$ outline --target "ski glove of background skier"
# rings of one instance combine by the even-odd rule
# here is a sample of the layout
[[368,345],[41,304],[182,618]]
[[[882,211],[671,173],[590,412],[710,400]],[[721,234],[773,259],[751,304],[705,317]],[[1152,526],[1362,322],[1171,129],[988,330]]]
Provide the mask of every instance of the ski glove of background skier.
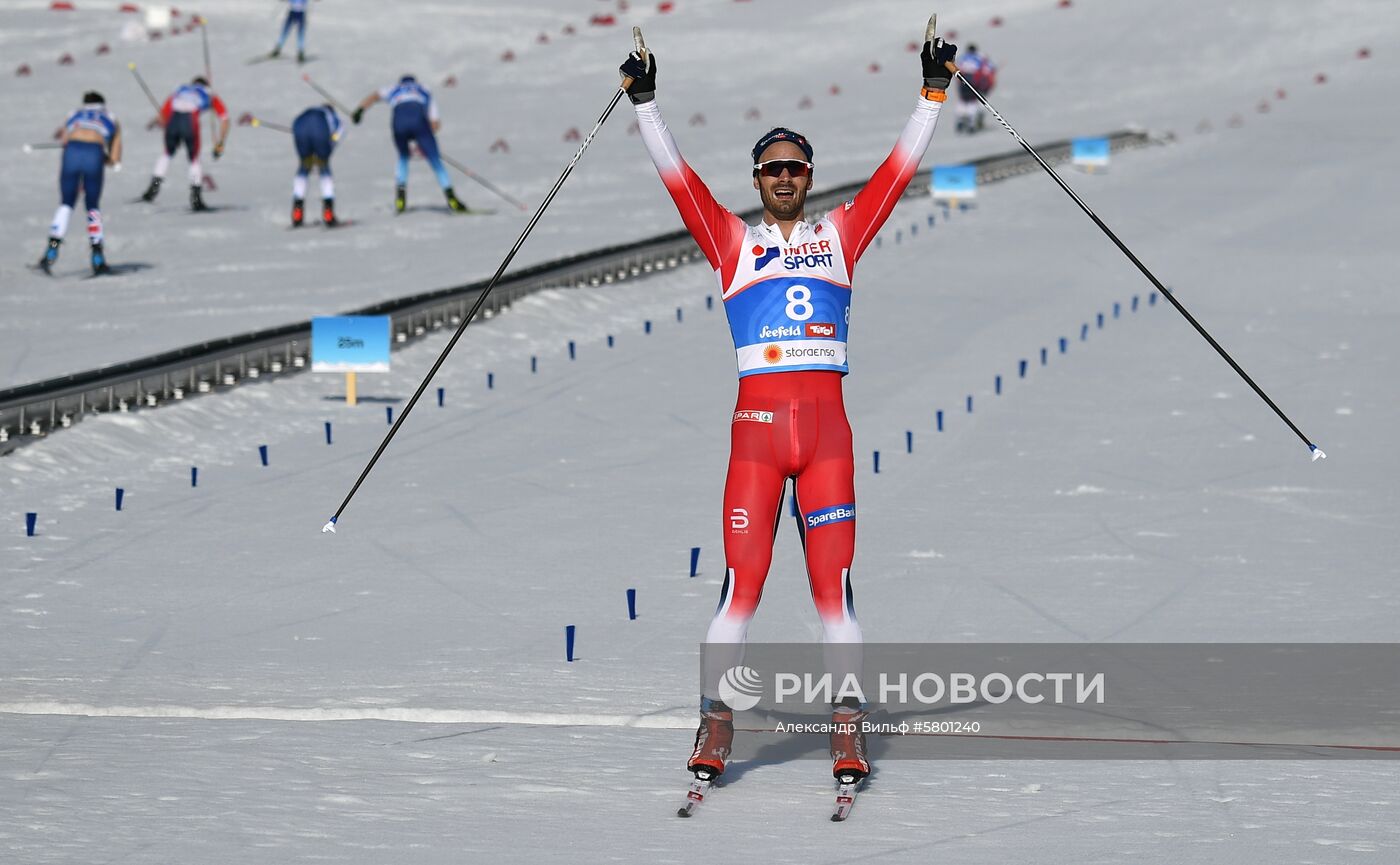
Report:
[[946,42],[940,37],[931,42],[925,42],[921,54],[922,67],[925,88],[937,90],[946,90],[951,81],[951,73],[945,64],[954,60],[957,49],[956,45]]
[[633,105],[654,101],[656,85],[655,81],[657,68],[654,53],[648,51],[645,62],[635,50],[618,69],[624,78],[633,78],[632,83],[626,90]]

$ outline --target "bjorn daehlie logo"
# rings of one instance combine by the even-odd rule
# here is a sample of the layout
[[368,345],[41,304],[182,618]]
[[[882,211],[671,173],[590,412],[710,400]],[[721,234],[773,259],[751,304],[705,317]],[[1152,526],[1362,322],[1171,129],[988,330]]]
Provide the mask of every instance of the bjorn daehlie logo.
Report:
[[780,247],[771,247],[765,248],[756,244],[751,251],[756,257],[754,269],[756,272],[763,269],[768,263],[777,258],[780,253]]
[[761,674],[746,666],[741,665],[728,668],[717,685],[720,699],[734,711],[746,711],[755,707],[760,701],[763,692]]

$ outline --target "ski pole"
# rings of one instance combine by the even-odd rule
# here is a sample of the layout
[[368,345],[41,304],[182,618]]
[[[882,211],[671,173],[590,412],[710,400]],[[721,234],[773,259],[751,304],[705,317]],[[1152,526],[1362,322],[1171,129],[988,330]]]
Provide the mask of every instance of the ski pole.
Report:
[[[211,87],[213,81],[210,51],[207,30],[207,19],[201,15],[198,19],[202,40],[205,76]],[[208,114],[210,129],[210,140],[218,143],[218,124],[213,111]]]
[[65,145],[60,142],[39,142],[35,143],[23,143],[22,148],[23,152],[28,153],[41,150],[55,150],[62,149]]
[[[454,333],[358,477],[334,514],[322,528],[322,532],[335,532],[338,520],[363,482],[408,416],[427,387],[480,309],[488,296],[596,135],[632,82],[625,78],[594,126],[534,213],[517,240],[459,325]],[[633,33],[636,49],[645,57],[645,49],[640,28],[634,26]]]
[[263,127],[275,131],[291,134],[293,132],[292,127],[277,123],[263,120],[253,115],[249,122],[253,127],[258,128]]
[[161,108],[160,104],[138,70],[135,62],[129,62],[128,67],[153,107],[158,113]]
[[523,211],[528,209],[527,205],[511,196],[478,174],[459,162],[445,154],[440,153],[440,158],[449,165],[480,184],[500,197]]
[[1279,417],[1309,448],[1313,461],[1326,458],[1326,454],[1303,433],[1230,355],[1119,238],[1070,187],[1063,179],[960,72],[955,63],[948,61],[947,67],[1008,132],[1035,160],[1155,287]]
[[314,81],[308,73],[303,73],[302,79],[319,94],[340,111],[348,115],[353,114],[353,110],[347,108],[329,92]]

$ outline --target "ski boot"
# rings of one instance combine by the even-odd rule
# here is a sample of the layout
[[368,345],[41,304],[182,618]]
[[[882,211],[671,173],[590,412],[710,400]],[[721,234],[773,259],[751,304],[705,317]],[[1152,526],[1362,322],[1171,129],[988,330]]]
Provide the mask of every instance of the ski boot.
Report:
[[323,223],[326,227],[334,227],[340,224],[335,215],[333,199],[325,199],[323,203],[321,216]]
[[48,238],[46,251],[39,261],[37,266],[46,274],[51,274],[51,269],[57,258],[62,241],[60,238]]
[[193,184],[190,188],[190,202],[191,210],[195,212],[202,212],[210,210],[203,200],[201,187]]
[[444,191],[448,207],[453,212],[461,213],[468,210],[467,206],[456,197],[453,188],[449,187]]
[[721,701],[704,700],[702,704],[700,725],[697,730],[693,752],[686,767],[702,780],[711,780],[723,773],[726,761],[732,749],[733,731],[733,714],[731,709]]
[[406,206],[406,187],[400,184],[396,189],[394,205],[396,213],[401,214],[405,212]]
[[304,52],[299,50],[297,54],[297,62],[299,65],[306,63],[306,56]]
[[302,225],[304,220],[304,199],[294,199],[291,214],[291,220],[293,227],[298,227]]
[[279,45],[272,50],[268,55],[268,59],[275,59],[279,57],[281,52],[281,46]]
[[868,713],[861,710],[852,711],[846,708],[837,708],[832,715],[832,730],[830,734],[830,754],[833,761],[833,777],[844,783],[853,783],[867,776],[870,771],[866,748],[866,738],[861,726],[868,717]]
[[107,262],[102,242],[91,243],[90,252],[91,257],[90,259],[94,276],[106,275],[111,273],[111,269]]
[[153,202],[159,193],[162,183],[162,178],[153,176],[148,187],[139,199],[144,202]]

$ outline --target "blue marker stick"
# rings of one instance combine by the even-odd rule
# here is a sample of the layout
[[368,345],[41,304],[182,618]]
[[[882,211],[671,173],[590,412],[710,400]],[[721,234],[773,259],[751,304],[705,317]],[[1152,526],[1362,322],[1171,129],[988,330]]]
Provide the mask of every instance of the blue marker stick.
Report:
[[437,403],[439,407],[443,407],[445,403],[445,387],[437,387]]
[[1025,359],[1020,359],[1018,363],[1018,374],[1020,378],[1024,378],[1028,368],[1028,361]]
[[1060,337],[1059,340],[1059,350],[1061,354],[1067,353],[1068,342],[1068,338]]
[[25,516],[26,536],[31,537],[35,536],[37,520],[37,513],[33,512],[27,512]]
[[629,620],[634,620],[637,618],[636,607],[636,598],[637,590],[634,588],[629,588],[626,593],[628,608],[628,614]]
[[690,577],[695,577],[698,573],[698,565],[701,547],[692,547],[690,551]]
[[566,661],[573,662],[575,657],[574,653],[576,626],[571,624],[566,626],[565,632],[566,640]]
[[576,345],[575,341],[571,340],[568,343],[568,351],[570,360],[576,360]]
[[944,431],[944,413],[941,409],[936,411],[936,420],[937,430],[940,432]]
[[124,496],[124,489],[119,487],[115,489],[115,510],[119,512],[122,508]]
[[269,465],[268,450],[268,445],[260,445],[258,449],[261,463],[265,467]]
[[995,394],[1000,395],[1002,392],[1002,378],[999,374],[995,376],[994,385]]
[[328,421],[324,423],[324,432],[326,444],[331,445],[333,444],[332,423]]
[[198,481],[198,468],[192,466],[190,470],[190,484],[192,488],[197,487]]
[[386,406],[386,424],[392,425],[393,421],[393,410],[392,406]]
[[913,431],[906,431],[906,452],[912,454],[913,438]]
[[873,467],[875,475],[880,473],[880,452],[877,450],[873,452]]

